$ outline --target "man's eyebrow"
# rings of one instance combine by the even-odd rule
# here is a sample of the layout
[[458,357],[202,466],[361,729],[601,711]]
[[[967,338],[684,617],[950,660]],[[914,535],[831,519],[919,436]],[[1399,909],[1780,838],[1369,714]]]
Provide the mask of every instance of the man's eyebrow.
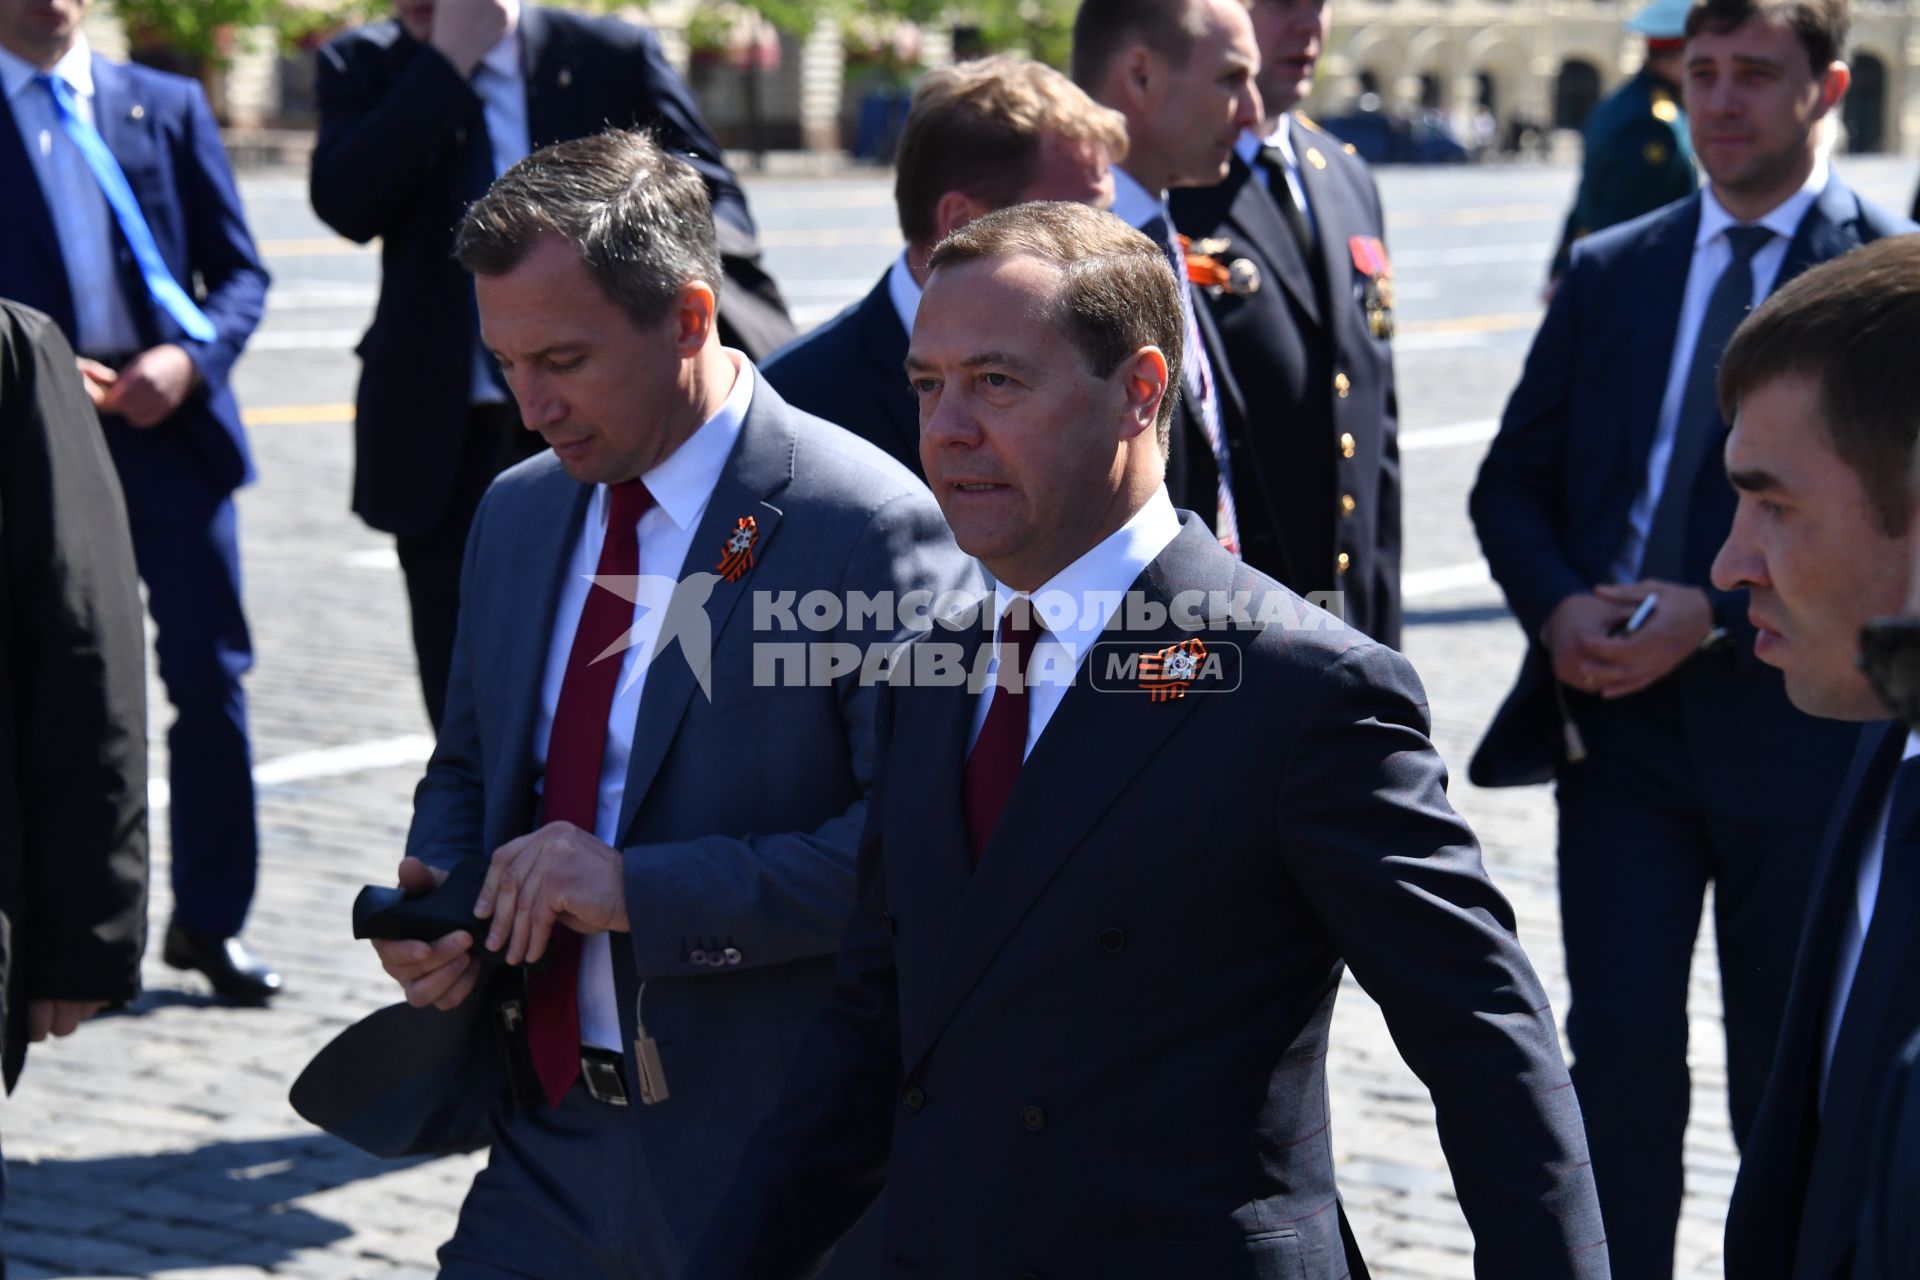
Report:
[[[987,351],[968,356],[960,362],[963,368],[972,369],[983,367],[997,366],[1023,370],[1030,367],[1028,362],[1012,354],[999,351]],[[935,365],[910,351],[904,363],[905,370],[910,373],[920,370],[932,370]]]
[[[588,344],[582,340],[558,342],[526,353],[522,358],[530,362],[541,360],[559,353],[572,353],[585,350]],[[499,352],[489,350],[498,359],[506,359]]]
[[1771,473],[1764,470],[1754,469],[1730,470],[1727,477],[1732,485],[1743,492],[1756,493],[1778,491],[1784,487],[1779,479]]

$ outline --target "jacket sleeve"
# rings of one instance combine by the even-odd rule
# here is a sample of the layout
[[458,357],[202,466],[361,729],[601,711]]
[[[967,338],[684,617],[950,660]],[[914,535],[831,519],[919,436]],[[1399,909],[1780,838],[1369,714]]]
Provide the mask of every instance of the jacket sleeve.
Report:
[[[689,937],[733,937],[747,967],[833,954],[854,903],[855,865],[875,759],[874,720],[877,685],[853,672],[837,680],[843,742],[863,797],[814,830],[739,836],[713,835],[677,842],[649,844],[626,850],[626,897],[637,973],[642,977],[712,973],[689,959],[680,940]],[[965,589],[973,579],[973,565],[954,546],[930,494],[921,488],[881,506],[869,522],[838,585],[840,597]],[[837,638],[864,646],[868,640],[900,642],[903,636],[867,636],[849,630]]]
[[[829,1250],[877,1199],[886,1179],[894,1110],[901,1086],[899,1000],[892,941],[886,929],[885,851],[877,817],[868,820],[859,849],[858,902],[840,943],[836,984],[798,1051],[780,1100],[748,1144],[731,1186],[693,1250],[684,1274],[708,1280],[797,1280],[815,1275]],[[876,737],[883,761],[892,723],[892,699],[883,690],[876,713]],[[871,814],[879,815],[886,782],[884,762],[875,776]]]
[[654,31],[640,27],[634,55],[635,117],[643,126],[652,129],[660,142],[699,170],[708,183],[716,218],[730,223],[752,240],[758,235],[739,181],[725,162],[723,150],[701,115],[687,84],[666,58]]
[[1399,1053],[1432,1092],[1441,1140],[1462,1208],[1475,1234],[1477,1276],[1605,1280],[1609,1265],[1580,1111],[1563,1061],[1551,1009],[1516,935],[1512,908],[1487,878],[1473,835],[1447,802],[1445,769],[1429,739],[1425,695],[1409,663],[1383,646],[1363,643],[1333,659],[1316,685],[1323,693],[1285,757],[1278,799],[1278,842],[1290,872],[1325,924],[1357,981],[1379,1003]]
[[227,382],[232,367],[263,316],[270,278],[253,241],[217,124],[199,84],[187,82],[187,124],[180,144],[186,153],[176,157],[192,268],[204,284],[205,295],[199,304],[217,331],[212,342],[181,340],[208,387],[218,388]]
[[1536,639],[1553,609],[1566,597],[1588,591],[1592,587],[1568,559],[1561,543],[1565,474],[1566,434],[1571,428],[1574,366],[1580,343],[1580,313],[1587,292],[1594,287],[1592,258],[1576,251],[1574,265],[1557,289],[1470,495],[1469,505],[1476,532],[1492,573],[1529,637]]
[[454,130],[478,109],[479,96],[448,60],[429,46],[418,47],[383,93],[375,84],[374,63],[381,50],[352,33],[324,47],[317,60],[316,89],[320,120],[310,171],[310,198],[317,216],[342,235],[361,244],[390,233],[419,198],[437,159],[452,147]]
[[26,998],[122,1001],[137,996],[146,929],[147,797],[144,633],[133,552],[120,487],[69,346],[51,321],[10,307],[0,310],[0,372],[7,408],[0,448],[0,511],[4,511],[5,622],[13,658],[11,697],[20,712],[17,768],[22,809],[25,894],[13,944]]

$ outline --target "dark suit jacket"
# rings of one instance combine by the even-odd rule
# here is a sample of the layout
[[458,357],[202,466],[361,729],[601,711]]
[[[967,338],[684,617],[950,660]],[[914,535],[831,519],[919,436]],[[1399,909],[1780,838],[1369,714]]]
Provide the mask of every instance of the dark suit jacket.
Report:
[[[1470,497],[1471,514],[1489,566],[1532,644],[1517,682],[1476,753],[1469,776],[1483,787],[1546,781],[1559,759],[1561,737],[1548,656],[1537,640],[1550,613],[1565,598],[1606,580],[1624,538],[1630,507],[1643,485],[1665,386],[1701,207],[1698,195],[1582,239],[1550,306]],[[1717,442],[1698,474],[1690,512],[1683,579],[1708,591],[1718,624],[1729,628],[1733,644],[1690,660],[1677,671],[1686,721],[1698,741],[1697,764],[1710,784],[1737,788],[1745,808],[1822,803],[1804,772],[1811,761],[1836,778],[1851,730],[1794,711],[1778,672],[1755,658],[1745,592],[1717,592],[1709,583],[1709,568],[1731,525],[1736,496],[1725,478]],[[1777,283],[1880,236],[1909,232],[1914,227],[1861,199],[1835,177],[1806,215],[1788,249]]]
[[[229,385],[230,370],[262,316],[269,279],[249,233],[220,134],[199,85],[190,79],[94,57],[94,123],[123,170],[171,275],[191,293],[199,280],[198,302],[217,332],[210,343],[190,339],[164,310],[152,304],[130,250],[116,233],[117,269],[144,348],[173,342],[189,352],[202,380],[176,414],[217,484],[233,489],[253,476],[239,411]],[[75,309],[51,215],[7,103],[0,101],[0,238],[0,294],[48,313],[75,344]]]
[[[451,64],[388,20],[347,32],[319,54],[317,90],[321,120],[311,167],[311,200],[320,219],[355,242],[381,239],[382,288],[373,323],[359,347],[363,371],[357,397],[354,511],[374,527],[404,535],[433,529],[450,497],[468,424],[477,319],[469,277],[452,257],[455,231],[467,204],[492,179],[491,154],[474,154],[485,142],[481,98]],[[688,91],[649,29],[529,5],[522,9],[520,30],[530,141],[534,149],[613,127],[651,129],[662,145],[695,166],[708,181],[726,261],[756,274],[754,228],[746,201]],[[770,282],[762,275],[722,294],[723,338],[733,294]]]
[[[1740,1166],[1727,1218],[1725,1258],[1728,1280],[1833,1280],[1848,1277],[1863,1203],[1876,1188],[1868,1179],[1881,1097],[1904,1045],[1920,1020],[1920,928],[1920,813],[1894,811],[1887,837],[1879,895],[1831,1066],[1822,1110],[1817,1101],[1834,969],[1847,911],[1854,908],[1861,854],[1887,799],[1906,737],[1904,728],[1881,723],[1860,732],[1859,747],[1824,842],[1774,1063]],[[1907,1202],[1900,1226],[1910,1228],[1916,1202]]]
[[94,410],[81,385],[71,349],[48,316],[0,301],[0,973],[5,1005],[0,1021],[0,1058],[7,1090],[17,1079],[27,1048],[27,1010],[32,999],[122,1002],[137,996],[146,925],[147,805],[143,614],[124,505]]
[[[717,581],[700,609],[708,626],[710,696],[700,689],[687,648],[700,638],[683,631],[646,672],[615,842],[624,852],[630,930],[611,947],[625,1044],[632,1044],[638,985],[645,983],[645,1028],[657,1040],[672,1097],[616,1115],[636,1128],[672,1239],[655,1242],[649,1256],[683,1257],[712,1211],[754,1126],[773,1104],[807,1022],[833,980],[833,952],[854,899],[856,851],[873,766],[873,691],[850,676],[789,683],[794,671],[767,661],[780,645],[890,643],[893,627],[849,618],[828,634],[779,629],[777,601],[820,590],[838,595],[978,589],[975,567],[956,548],[927,488],[871,446],[785,404],[763,380],[756,388],[740,438],[694,535],[682,577],[709,574],[738,518],[752,514],[760,530],[753,569],[737,582]],[[563,569],[592,491],[572,480],[548,452],[504,473],[484,498],[469,539],[446,719],[417,795],[406,851],[441,867],[488,854],[535,825],[533,738]],[[398,1096],[462,1121],[447,1087],[495,1100],[504,1085],[488,1056],[479,1065],[452,1060],[440,1079],[402,1080]],[[354,1141],[395,1119],[392,1100],[379,1100],[354,1078],[385,1053],[339,1063],[367,1111],[331,1128]],[[872,1275],[873,1256],[855,1250],[834,1276]],[[421,1132],[418,1150],[464,1145],[442,1133]],[[380,1036],[404,1032],[407,1018],[386,1013]],[[730,947],[740,959],[720,970],[704,961]],[[448,1015],[417,1010],[431,1038]]]
[[[797,1278],[886,1184],[888,1249],[896,1275],[1332,1280],[1348,1274],[1330,1144],[1324,1055],[1344,964],[1381,1004],[1402,1053],[1432,1091],[1461,1203],[1477,1231],[1479,1275],[1532,1279],[1608,1274],[1581,1120],[1545,997],[1513,935],[1512,911],[1486,878],[1473,838],[1445,801],[1443,767],[1428,740],[1424,695],[1409,665],[1229,557],[1190,514],[1134,587],[1162,607],[1186,592],[1271,594],[1301,626],[1108,629],[1120,652],[1149,653],[1198,633],[1238,674],[1235,691],[1165,701],[1093,688],[1105,659],[1097,647],[1033,748],[977,871],[970,871],[960,790],[974,695],[950,684],[895,685],[881,699],[879,765],[862,846],[861,897],[842,944],[839,985],[805,1043],[783,1099],[739,1166],[735,1185],[689,1267],[704,1280]],[[964,653],[987,639],[978,626],[957,634]]]
[[890,296],[888,275],[884,273],[873,289],[862,299],[816,329],[778,350],[763,367],[767,379],[791,405],[841,426],[880,447],[917,474],[924,474],[920,461],[918,406],[903,369],[910,341]]
[[[1221,294],[1211,304],[1245,417],[1243,448],[1234,454],[1235,492],[1248,562],[1299,592],[1343,591],[1348,623],[1392,647],[1400,644],[1401,495],[1397,446],[1397,402],[1390,342],[1371,336],[1362,304],[1364,278],[1354,264],[1348,239],[1360,235],[1384,238],[1380,202],[1369,169],[1337,140],[1294,117],[1291,127],[1332,299],[1323,307],[1308,266],[1272,195],[1237,157],[1219,187],[1173,192],[1170,201],[1181,230],[1194,238],[1224,237],[1232,242],[1223,259],[1249,258],[1260,270],[1261,287],[1250,295]],[[1336,391],[1336,374],[1348,380],[1345,396]],[[1309,151],[1325,160],[1324,169],[1309,162]]]
[[1913,1212],[1920,1203],[1920,1035],[1907,1042],[1892,1069],[1875,1128],[1875,1153],[1867,1173],[1866,1194],[1853,1280],[1917,1280],[1920,1276],[1920,1221]]

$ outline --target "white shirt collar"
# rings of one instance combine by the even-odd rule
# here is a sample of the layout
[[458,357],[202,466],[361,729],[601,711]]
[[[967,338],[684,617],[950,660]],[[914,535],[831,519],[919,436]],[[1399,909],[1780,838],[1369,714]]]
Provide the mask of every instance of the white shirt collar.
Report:
[[907,251],[903,249],[893,263],[888,274],[888,290],[890,299],[906,333],[911,336],[923,289],[913,278],[907,259]]
[[[734,383],[722,406],[681,445],[641,477],[658,508],[681,530],[690,529],[701,517],[742,430],[755,386],[753,363],[740,351],[724,348],[736,371]],[[606,485],[599,485],[594,498],[597,518],[604,522],[607,512]]]
[[[1823,154],[1818,156],[1811,172],[1802,187],[1753,224],[1764,226],[1790,244],[1808,210],[1824,191],[1829,181],[1830,167],[1827,157]],[[1738,222],[1719,202],[1710,182],[1703,189],[1700,222],[1695,241],[1696,249],[1704,246]]]
[[1283,115],[1273,132],[1263,137],[1251,129],[1244,130],[1236,141],[1235,148],[1236,155],[1251,169],[1264,146],[1271,146],[1279,150],[1287,166],[1297,170],[1298,164],[1292,146],[1290,134],[1292,116]]
[[[1067,653],[1067,670],[1074,669],[1104,629],[1143,570],[1158,557],[1179,533],[1179,518],[1163,484],[1125,524],[1030,594],[1035,616],[1046,624],[1049,634]],[[995,586],[995,653],[998,658],[998,620],[1020,594],[998,581]]]
[[[73,45],[50,70],[49,74],[59,76],[81,97],[90,99],[94,92],[90,48],[83,33],[76,32]],[[0,87],[9,101],[19,95],[42,72],[39,68],[5,49],[0,47]]]
[[1149,192],[1142,184],[1123,168],[1116,166],[1112,169],[1114,196],[1110,212],[1136,229],[1142,228],[1156,216],[1166,217],[1171,226],[1171,220],[1164,192],[1156,194]]
[[1910,731],[1903,751],[1902,762],[1920,756],[1920,731]]

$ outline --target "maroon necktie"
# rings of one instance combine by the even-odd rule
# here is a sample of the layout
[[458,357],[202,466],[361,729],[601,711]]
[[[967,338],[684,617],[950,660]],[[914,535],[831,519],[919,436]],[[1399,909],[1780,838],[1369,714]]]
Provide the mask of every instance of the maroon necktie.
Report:
[[998,681],[992,692],[988,712],[965,765],[963,789],[971,857],[976,867],[979,863],[1013,789],[1024,759],[1028,728],[1029,700],[1027,682],[1032,652],[1044,628],[1033,618],[1029,601],[1017,600],[1008,609],[999,623],[1000,661]]
[[[595,582],[588,589],[555,708],[544,771],[542,821],[567,821],[590,834],[595,831],[601,775],[609,718],[622,664],[620,652],[596,659],[632,629],[634,602]],[[530,972],[528,1022],[530,1052],[536,1074],[551,1105],[557,1109],[579,1071],[581,1042],[578,1003],[580,935],[556,922],[549,939],[549,965]],[[637,479],[610,486],[607,523],[596,576],[633,578],[638,575],[637,521],[654,504],[649,490]]]

